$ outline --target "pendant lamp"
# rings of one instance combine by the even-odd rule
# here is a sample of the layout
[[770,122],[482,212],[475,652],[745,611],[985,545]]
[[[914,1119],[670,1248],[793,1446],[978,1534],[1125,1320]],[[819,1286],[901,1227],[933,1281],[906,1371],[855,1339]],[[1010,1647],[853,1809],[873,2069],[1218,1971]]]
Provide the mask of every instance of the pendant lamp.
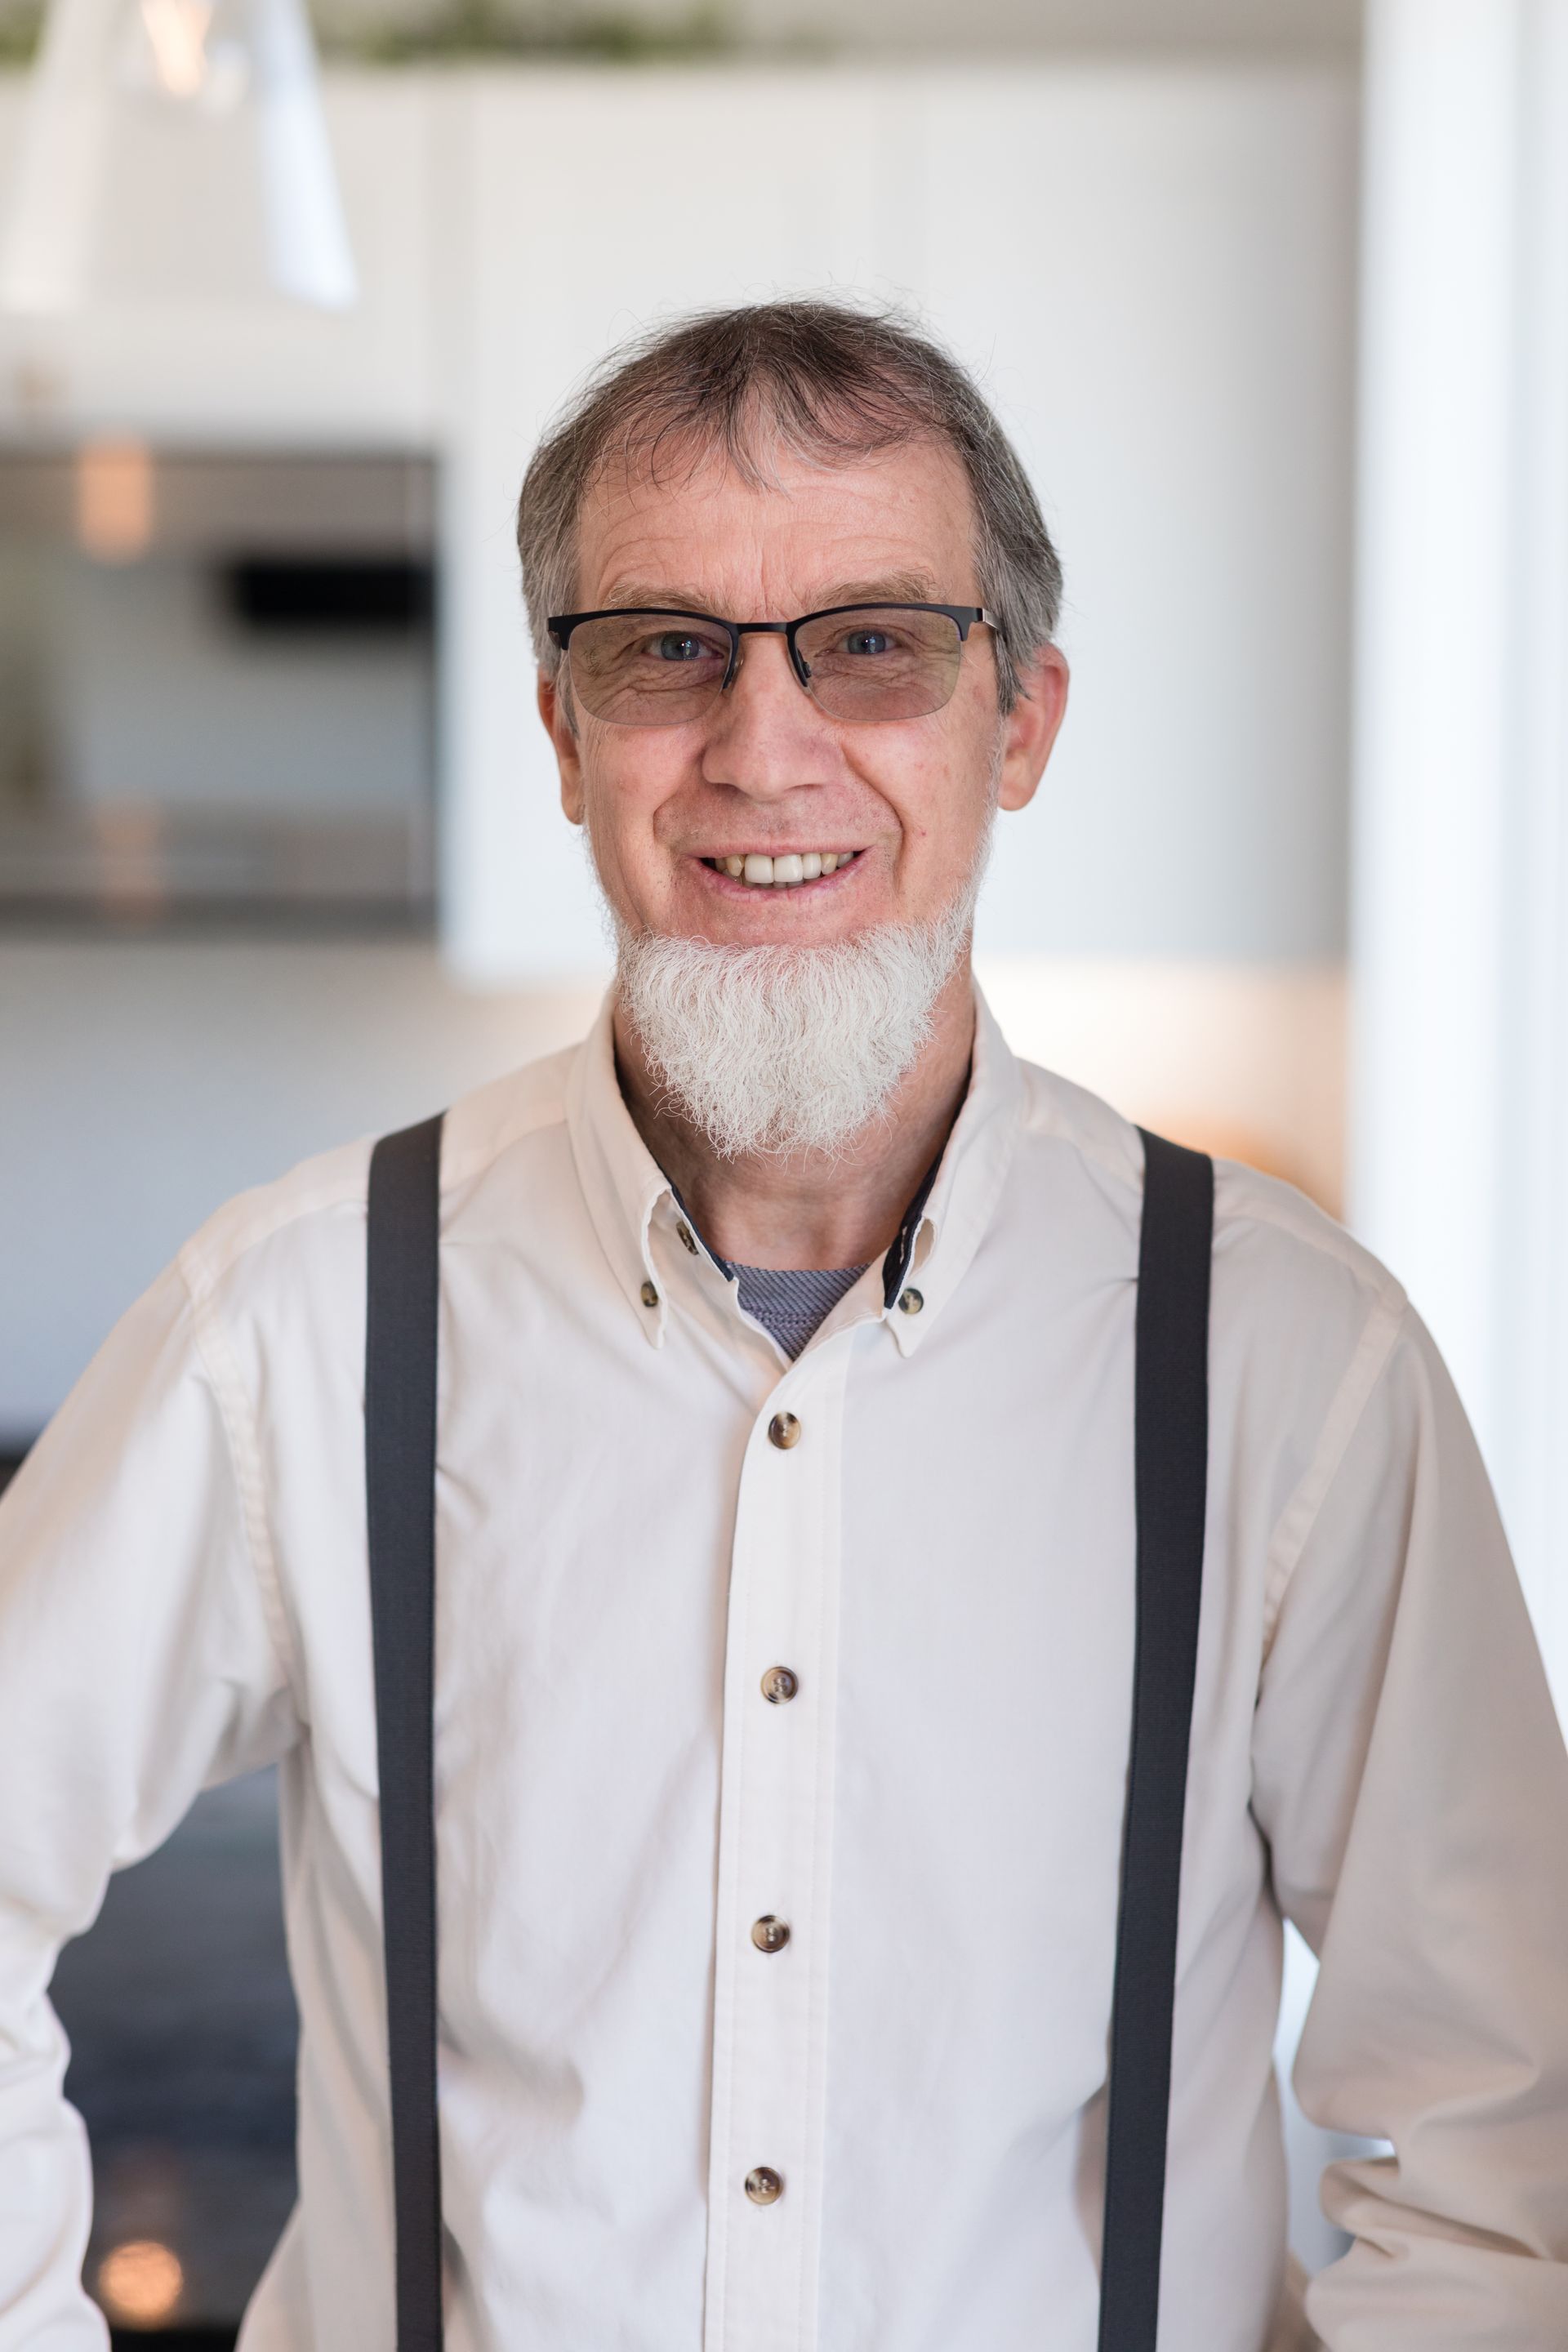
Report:
[[115,298],[244,300],[280,296],[325,309],[344,309],[356,299],[356,278],[321,102],[314,47],[302,0],[49,0],[21,140],[9,215],[0,232],[0,306],[26,311],[61,311]]

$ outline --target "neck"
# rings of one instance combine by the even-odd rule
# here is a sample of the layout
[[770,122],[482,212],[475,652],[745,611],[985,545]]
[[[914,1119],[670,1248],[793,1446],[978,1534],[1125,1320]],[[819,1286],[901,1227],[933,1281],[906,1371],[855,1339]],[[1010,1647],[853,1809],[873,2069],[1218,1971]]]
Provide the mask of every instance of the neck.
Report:
[[973,999],[968,958],[961,959],[932,1008],[932,1035],[876,1120],[837,1156],[721,1158],[662,1093],[620,1003],[613,1009],[617,1073],[628,1110],[652,1155],[678,1188],[710,1247],[731,1262],[780,1269],[828,1269],[869,1262],[890,1246],[915,1188],[944,1143],[963,1100],[973,1040]]

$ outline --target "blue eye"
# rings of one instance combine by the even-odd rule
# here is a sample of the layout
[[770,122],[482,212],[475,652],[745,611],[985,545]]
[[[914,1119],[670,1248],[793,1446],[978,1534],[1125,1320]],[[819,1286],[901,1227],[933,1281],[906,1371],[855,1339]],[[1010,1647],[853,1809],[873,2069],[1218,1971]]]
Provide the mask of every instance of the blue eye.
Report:
[[844,650],[854,656],[874,656],[884,653],[891,648],[893,641],[889,632],[868,627],[855,630],[847,635]]
[[662,662],[686,663],[703,658],[710,650],[701,640],[689,634],[670,632],[662,635],[653,641],[652,649],[656,659]]

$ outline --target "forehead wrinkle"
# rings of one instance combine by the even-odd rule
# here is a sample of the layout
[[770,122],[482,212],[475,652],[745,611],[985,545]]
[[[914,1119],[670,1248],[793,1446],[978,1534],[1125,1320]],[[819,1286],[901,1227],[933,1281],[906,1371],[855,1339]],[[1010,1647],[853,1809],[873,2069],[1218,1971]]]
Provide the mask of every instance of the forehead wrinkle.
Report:
[[[868,578],[863,577],[820,585],[798,610],[806,613],[845,605],[883,603],[930,603],[942,601],[934,577],[922,571],[910,570]],[[742,620],[771,616],[747,614],[725,614],[704,592],[689,584],[666,581],[651,585],[642,578],[613,581],[603,593],[609,607],[638,607]]]
[[922,569],[911,568],[869,578],[862,577],[831,583],[819,590],[820,608],[841,604],[888,602],[938,602],[940,590],[933,576]]
[[643,606],[658,611],[685,611],[695,614],[717,614],[717,609],[707,593],[686,583],[676,583],[667,579],[651,583],[644,578],[613,579],[602,592],[605,604],[616,607]]
[[622,480],[616,468],[586,490],[575,520],[572,609],[585,610],[635,603],[751,620],[782,618],[856,601],[977,601],[973,505],[959,460],[951,452],[918,444],[885,453],[874,463],[817,470],[783,464],[777,487],[755,489],[721,465],[679,486]]

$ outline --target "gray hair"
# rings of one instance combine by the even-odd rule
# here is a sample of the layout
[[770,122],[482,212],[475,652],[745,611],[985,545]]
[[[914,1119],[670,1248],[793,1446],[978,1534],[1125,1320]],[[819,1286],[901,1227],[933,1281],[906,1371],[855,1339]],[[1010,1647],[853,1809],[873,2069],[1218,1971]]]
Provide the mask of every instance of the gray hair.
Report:
[[656,467],[667,446],[694,461],[717,449],[742,478],[760,484],[770,479],[759,429],[793,452],[828,463],[877,453],[919,435],[948,443],[964,466],[976,515],[975,557],[982,600],[998,619],[996,656],[1000,707],[1010,709],[1020,692],[1020,669],[1053,637],[1061,599],[1061,566],[1024,467],[975,383],[952,356],[898,313],[816,299],[782,300],[709,311],[661,326],[611,352],[573,396],[534,453],[521,488],[516,525],[524,593],[536,656],[547,676],[557,673],[561,655],[547,633],[547,615],[569,609],[575,598],[578,519],[584,496],[614,458]]

